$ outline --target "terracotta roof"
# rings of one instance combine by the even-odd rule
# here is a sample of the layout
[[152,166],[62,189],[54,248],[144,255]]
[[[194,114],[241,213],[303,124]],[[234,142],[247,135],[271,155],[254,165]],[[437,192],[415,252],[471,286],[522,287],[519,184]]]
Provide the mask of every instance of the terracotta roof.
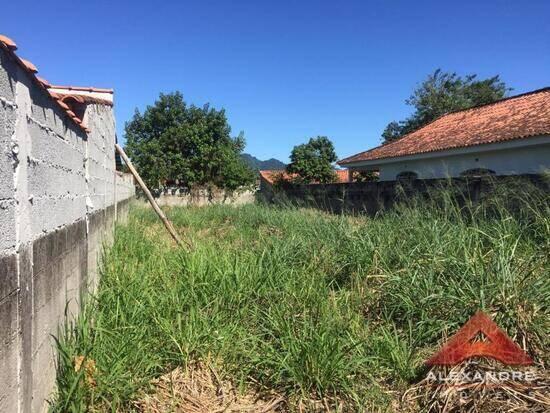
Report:
[[[260,176],[269,183],[272,184],[278,179],[281,179],[285,181],[289,181],[298,176],[297,174],[289,174],[283,170],[260,170]],[[344,183],[349,182],[348,170],[335,170],[337,177],[337,183]]]
[[338,161],[340,165],[350,164],[356,162],[398,157],[457,148],[467,147],[530,137],[550,134],[550,87],[503,99],[493,103],[451,113],[444,115],[425,126],[397,140]]
[[[82,119],[76,116],[74,108],[69,105],[72,101],[67,97],[75,97],[69,93],[65,94],[59,93],[55,93],[49,89],[54,87],[46,80],[36,75],[38,71],[37,67],[31,62],[18,56],[15,52],[17,48],[16,42],[4,35],[0,35],[0,48],[2,48],[13,57],[13,58],[28,74],[38,87],[42,88],[52,99],[58,106],[77,126],[86,132],[90,130],[82,123]],[[113,89],[104,89],[88,87],[66,86],[55,86],[56,89],[62,89],[87,92],[108,93],[113,93]],[[95,103],[112,105],[112,102],[95,97],[91,97],[78,95],[80,99],[74,99],[80,103]]]
[[282,170],[260,170],[259,172],[260,174],[261,179],[262,178],[269,183],[272,184],[278,179],[282,179],[286,181],[288,181],[292,179],[292,178],[296,176],[295,174],[288,174],[286,171]]
[[51,92],[52,95],[58,96],[61,101],[65,102],[70,106],[71,99],[75,101],[82,104],[98,104],[110,106],[113,106],[113,102],[109,101],[110,100],[102,99],[97,97],[78,94],[65,94],[57,92]]
[[19,60],[29,72],[34,73],[32,74],[38,73],[38,69],[37,68],[33,63],[23,58],[19,58]]
[[3,45],[13,51],[17,50],[17,46],[15,42],[11,39],[6,36],[0,34],[0,43],[5,44]]
[[51,85],[46,79],[39,77],[41,76],[36,76],[37,79],[44,87],[49,88],[51,87]]
[[337,170],[335,171],[338,177],[338,182],[341,183],[345,183],[349,182],[349,171],[347,170]]
[[55,89],[65,89],[71,91],[71,90],[76,91],[94,92],[101,93],[108,93],[112,94],[114,93],[113,89],[98,88],[92,87],[71,86],[57,85],[52,85],[51,87]]

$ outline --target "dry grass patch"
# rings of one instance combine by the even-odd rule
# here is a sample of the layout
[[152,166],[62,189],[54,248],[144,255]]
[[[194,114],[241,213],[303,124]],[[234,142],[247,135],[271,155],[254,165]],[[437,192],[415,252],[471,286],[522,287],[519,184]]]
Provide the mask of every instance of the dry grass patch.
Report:
[[179,367],[160,377],[152,382],[153,391],[143,396],[133,404],[137,410],[144,413],[165,413],[172,412],[199,413],[244,412],[257,413],[280,412],[286,411],[284,400],[281,396],[257,393],[251,390],[244,392],[236,388],[229,380],[220,378],[216,370],[200,362],[186,369]]
[[[471,359],[451,368],[436,366],[430,371],[437,376],[441,374],[452,379],[445,383],[435,383],[426,378],[409,389],[403,396],[403,408],[412,411],[422,410],[429,413],[488,412],[541,413],[550,411],[550,376],[542,365],[525,367],[511,366],[504,366],[496,361],[487,359],[475,360]],[[529,371],[535,379],[530,381],[507,380],[503,381],[495,380],[484,374],[489,373],[497,374],[502,371]],[[482,381],[464,381],[464,374],[473,374],[477,373],[487,378]]]

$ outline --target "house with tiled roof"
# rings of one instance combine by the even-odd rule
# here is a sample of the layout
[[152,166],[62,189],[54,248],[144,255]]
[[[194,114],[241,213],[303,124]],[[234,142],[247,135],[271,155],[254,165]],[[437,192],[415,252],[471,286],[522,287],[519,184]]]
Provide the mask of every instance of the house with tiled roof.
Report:
[[338,164],[353,171],[378,171],[380,180],[387,181],[405,179],[430,179],[482,175],[502,175],[541,174],[550,168],[550,87],[510,97],[488,104],[450,113],[442,116],[427,125],[396,140],[338,161]]
[[[272,186],[279,181],[286,182],[290,182],[299,176],[296,174],[290,174],[283,170],[260,170],[260,189],[265,189]],[[334,183],[345,183],[350,182],[348,170],[335,170],[336,179]]]

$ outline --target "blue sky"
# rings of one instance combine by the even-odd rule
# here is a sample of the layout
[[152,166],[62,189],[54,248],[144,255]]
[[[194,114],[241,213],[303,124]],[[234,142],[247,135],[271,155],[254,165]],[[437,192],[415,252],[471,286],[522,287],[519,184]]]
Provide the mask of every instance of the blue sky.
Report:
[[412,110],[404,102],[416,84],[438,67],[461,74],[476,73],[483,77],[499,74],[513,89],[515,94],[550,85],[550,1],[303,1],[140,1],[93,0],[88,2],[4,2],[0,19],[0,33],[10,36],[18,43],[20,56],[27,58],[37,65],[42,76],[54,83],[114,88],[118,135],[123,138],[124,124],[137,108],[142,109],[154,102],[160,92],[180,90],[188,102],[201,105],[207,102],[217,108],[225,107],[234,135],[243,130],[247,141],[246,151],[262,159],[273,157],[286,161],[293,146],[317,135],[327,135],[334,141],[339,158],[376,146],[380,141],[380,133],[389,121],[403,119]]

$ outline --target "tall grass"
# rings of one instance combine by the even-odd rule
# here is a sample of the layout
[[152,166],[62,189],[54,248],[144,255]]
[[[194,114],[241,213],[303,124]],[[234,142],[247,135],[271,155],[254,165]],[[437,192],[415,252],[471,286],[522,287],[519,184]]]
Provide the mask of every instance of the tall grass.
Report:
[[[75,324],[67,326],[59,342],[58,394],[52,407],[53,411],[129,410],[139,391],[146,391],[152,379],[174,367],[202,360],[215,366],[242,388],[271,389],[286,396],[291,405],[301,399],[342,400],[355,411],[391,410],[391,399],[421,375],[425,359],[478,309],[486,310],[519,344],[525,341],[531,354],[542,363],[549,362],[550,248],[550,211],[548,195],[531,190],[500,196],[476,206],[443,194],[436,200],[415,201],[373,218],[336,216],[310,210],[249,205],[235,208],[223,206],[171,209],[169,214],[180,231],[192,239],[195,248],[189,253],[173,248],[151,210],[134,209],[128,226],[117,228],[115,242],[105,256],[100,288]],[[83,355],[96,363],[95,385],[87,385],[84,371],[75,371],[73,358]]]

